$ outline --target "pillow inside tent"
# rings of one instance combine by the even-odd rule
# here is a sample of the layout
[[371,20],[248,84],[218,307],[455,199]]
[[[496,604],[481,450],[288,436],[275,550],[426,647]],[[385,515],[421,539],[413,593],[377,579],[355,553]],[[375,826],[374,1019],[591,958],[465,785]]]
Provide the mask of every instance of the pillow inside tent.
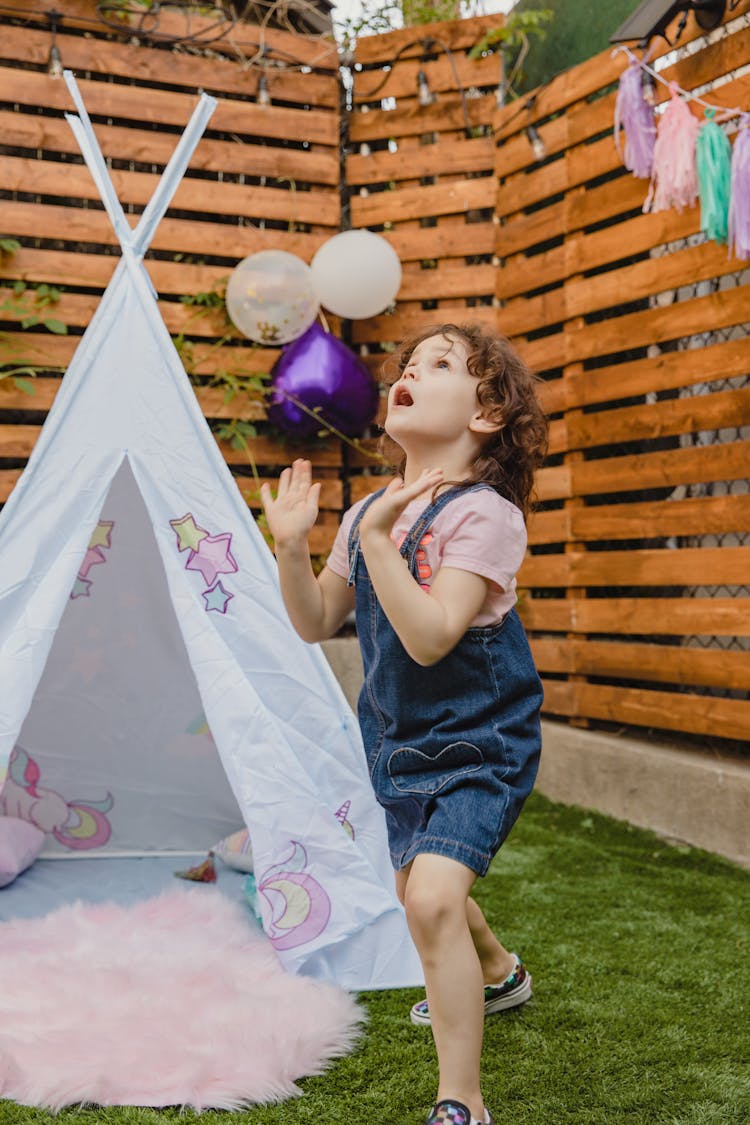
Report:
[[14,817],[0,816],[0,888],[12,883],[18,875],[28,868],[37,859],[45,840],[45,833],[28,821]]

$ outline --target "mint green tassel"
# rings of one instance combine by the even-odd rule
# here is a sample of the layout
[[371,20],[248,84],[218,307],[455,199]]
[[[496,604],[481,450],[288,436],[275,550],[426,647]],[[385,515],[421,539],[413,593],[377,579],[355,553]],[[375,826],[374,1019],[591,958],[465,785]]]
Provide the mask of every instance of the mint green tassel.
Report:
[[696,163],[701,209],[701,228],[707,237],[721,243],[726,243],[728,236],[728,218],[730,199],[731,171],[731,144],[723,129],[714,121],[715,109],[705,109],[706,120],[699,131],[696,143]]

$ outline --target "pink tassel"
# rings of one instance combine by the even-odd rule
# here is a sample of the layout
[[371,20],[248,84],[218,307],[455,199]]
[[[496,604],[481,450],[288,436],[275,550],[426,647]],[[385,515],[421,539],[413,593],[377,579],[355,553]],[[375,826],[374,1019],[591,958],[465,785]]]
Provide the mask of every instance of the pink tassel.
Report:
[[694,205],[698,195],[698,184],[695,159],[695,144],[701,122],[691,112],[686,101],[681,98],[675,83],[670,83],[671,99],[659,121],[654,153],[652,177],[648,195],[643,207],[644,212],[665,210],[674,207],[678,210]]
[[[640,65],[637,59],[633,59],[620,78],[614,116],[614,134],[617,150],[625,166],[637,178],[650,178],[652,173],[656,128],[653,107],[644,99]],[[624,157],[620,147],[620,129],[625,131]]]
[[738,258],[745,260],[750,259],[750,114],[743,114],[733,150],[731,170],[731,188],[728,227],[728,239],[730,254],[734,253]]

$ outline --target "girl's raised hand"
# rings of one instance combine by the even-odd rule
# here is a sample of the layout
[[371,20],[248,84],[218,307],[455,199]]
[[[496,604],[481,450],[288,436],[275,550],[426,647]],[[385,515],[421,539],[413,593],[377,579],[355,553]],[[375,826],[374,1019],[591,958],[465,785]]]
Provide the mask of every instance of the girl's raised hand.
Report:
[[304,543],[317,518],[321,482],[312,484],[312,470],[310,460],[297,459],[290,467],[283,470],[279,479],[277,495],[274,500],[270,484],[264,483],[261,487],[261,498],[269,529],[278,548]]
[[391,481],[382,496],[369,505],[361,524],[361,533],[365,536],[369,533],[383,533],[389,535],[396,520],[410,502],[425,492],[430,491],[442,483],[444,474],[442,469],[425,469],[415,481],[408,485],[399,477]]

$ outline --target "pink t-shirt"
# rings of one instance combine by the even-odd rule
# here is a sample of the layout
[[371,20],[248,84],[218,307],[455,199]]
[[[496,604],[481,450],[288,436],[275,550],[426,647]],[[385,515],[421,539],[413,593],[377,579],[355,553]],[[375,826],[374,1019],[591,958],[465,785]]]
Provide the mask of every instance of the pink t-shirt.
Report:
[[[523,515],[517,507],[490,489],[463,493],[445,506],[422,537],[417,554],[420,583],[427,590],[441,566],[470,571],[483,577],[489,581],[486,599],[472,625],[477,626],[490,625],[500,620],[516,603],[516,574],[525,556],[527,537]],[[352,523],[363,503],[363,498],[345,513],[327,562],[328,567],[340,577],[349,578],[347,547]],[[410,502],[394,526],[391,537],[399,547],[409,530],[430,502],[428,496]]]

